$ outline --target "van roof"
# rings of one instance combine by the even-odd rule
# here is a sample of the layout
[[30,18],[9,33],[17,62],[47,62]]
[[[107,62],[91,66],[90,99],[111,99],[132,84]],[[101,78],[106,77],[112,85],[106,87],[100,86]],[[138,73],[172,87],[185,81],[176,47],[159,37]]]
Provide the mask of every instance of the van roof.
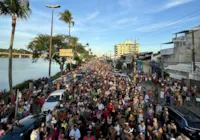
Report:
[[65,89],[60,89],[62,90],[57,90],[51,93],[50,96],[55,95],[61,95],[64,91],[65,93]]

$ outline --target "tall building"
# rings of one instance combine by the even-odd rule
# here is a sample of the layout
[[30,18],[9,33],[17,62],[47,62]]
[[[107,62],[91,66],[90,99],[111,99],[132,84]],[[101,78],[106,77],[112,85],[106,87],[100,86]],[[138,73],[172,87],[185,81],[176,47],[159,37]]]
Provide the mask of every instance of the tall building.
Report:
[[115,53],[115,56],[119,56],[127,54],[139,53],[140,45],[140,44],[135,41],[133,42],[129,40],[124,42],[123,42],[119,44],[115,45],[114,49]]

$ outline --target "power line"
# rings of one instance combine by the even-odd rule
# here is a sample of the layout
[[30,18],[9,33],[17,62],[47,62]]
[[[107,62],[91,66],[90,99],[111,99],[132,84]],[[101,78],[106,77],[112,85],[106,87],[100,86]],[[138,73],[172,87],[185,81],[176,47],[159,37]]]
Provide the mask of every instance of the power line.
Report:
[[[154,34],[156,34],[154,33],[159,31],[161,30],[169,27],[173,25],[175,24],[173,23],[175,23],[191,15],[192,15],[194,16],[190,17],[191,18],[195,17],[199,15],[200,15],[200,14],[196,15],[193,15],[194,14],[200,11],[200,9],[197,10],[188,14],[184,16],[169,23],[165,25],[161,28],[159,30],[153,31],[155,32],[150,34],[147,34],[147,36]],[[145,35],[144,34],[144,36],[145,36]]]

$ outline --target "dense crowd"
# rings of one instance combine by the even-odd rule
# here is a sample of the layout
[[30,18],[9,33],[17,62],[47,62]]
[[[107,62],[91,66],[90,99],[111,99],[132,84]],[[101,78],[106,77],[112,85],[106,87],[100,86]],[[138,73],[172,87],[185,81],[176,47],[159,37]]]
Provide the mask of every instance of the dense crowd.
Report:
[[[15,124],[15,122],[31,114],[35,114],[34,109],[33,109],[37,104],[42,105],[42,100],[43,102],[45,98],[44,97],[43,90],[45,86],[48,82],[48,80],[45,76],[44,78],[40,78],[36,80],[30,80],[29,83],[29,87],[20,91],[19,91],[16,89],[13,90],[8,97],[7,105],[2,97],[6,95],[4,94],[1,95],[3,96],[0,96],[0,137],[10,131],[10,125]],[[17,95],[18,97],[18,102],[17,99]],[[39,100],[39,104],[38,102]],[[17,109],[16,107],[17,105]]]
[[94,139],[102,140],[106,139],[115,140],[131,140],[135,139],[138,140],[153,139],[157,140],[166,139],[187,139],[184,135],[179,132],[173,120],[169,120],[169,114],[167,108],[163,108],[156,100],[159,96],[160,93],[155,94],[156,91],[152,89],[147,89],[140,84],[134,85],[128,78],[119,76],[119,75],[113,73],[108,65],[100,62],[96,62],[91,64],[90,65],[90,70],[79,80],[76,79],[70,83],[66,85],[66,102],[61,101],[57,107],[52,111],[48,111],[46,118],[46,122],[40,126],[36,127],[33,131],[31,135],[32,140],[39,139],[51,140],[56,139],[62,140],[67,139],[80,140],[96,140]]
[[[133,84],[131,80],[126,77],[124,77],[112,72],[111,67],[99,61],[93,61],[95,62],[85,65],[84,68],[88,67],[86,74],[84,74],[82,79],[74,79],[72,82],[65,84],[57,82],[54,88],[59,89],[63,86],[65,86],[65,100],[60,102],[52,111],[49,110],[46,116],[46,121],[40,125],[36,125],[30,136],[30,140],[108,140],[143,140],[147,139],[160,140],[186,140],[188,138],[178,131],[178,129],[174,121],[169,119],[169,114],[168,109],[162,106],[165,102],[171,105],[170,100],[171,96],[176,96],[174,103],[176,105],[182,105],[184,102],[183,96],[185,95],[187,100],[189,92],[195,95],[195,87],[190,90],[175,83],[173,83],[169,80],[157,80],[155,75],[140,73],[137,74],[137,79],[139,76],[139,80],[138,84]],[[32,100],[27,100],[30,102],[22,101],[24,103],[20,107],[24,112],[18,115],[19,117],[23,117],[29,114],[32,106]],[[157,88],[148,88],[142,85],[143,81],[149,82],[153,81],[161,85],[161,91],[158,91]],[[42,104],[49,92],[45,94],[40,94],[37,96],[39,104]]]

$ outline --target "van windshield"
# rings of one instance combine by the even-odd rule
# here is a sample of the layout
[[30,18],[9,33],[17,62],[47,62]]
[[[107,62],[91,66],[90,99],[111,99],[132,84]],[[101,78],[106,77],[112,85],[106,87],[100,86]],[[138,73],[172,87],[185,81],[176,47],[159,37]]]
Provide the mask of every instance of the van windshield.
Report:
[[49,96],[49,97],[46,102],[56,102],[60,100],[60,96],[58,95],[54,95],[56,96]]

